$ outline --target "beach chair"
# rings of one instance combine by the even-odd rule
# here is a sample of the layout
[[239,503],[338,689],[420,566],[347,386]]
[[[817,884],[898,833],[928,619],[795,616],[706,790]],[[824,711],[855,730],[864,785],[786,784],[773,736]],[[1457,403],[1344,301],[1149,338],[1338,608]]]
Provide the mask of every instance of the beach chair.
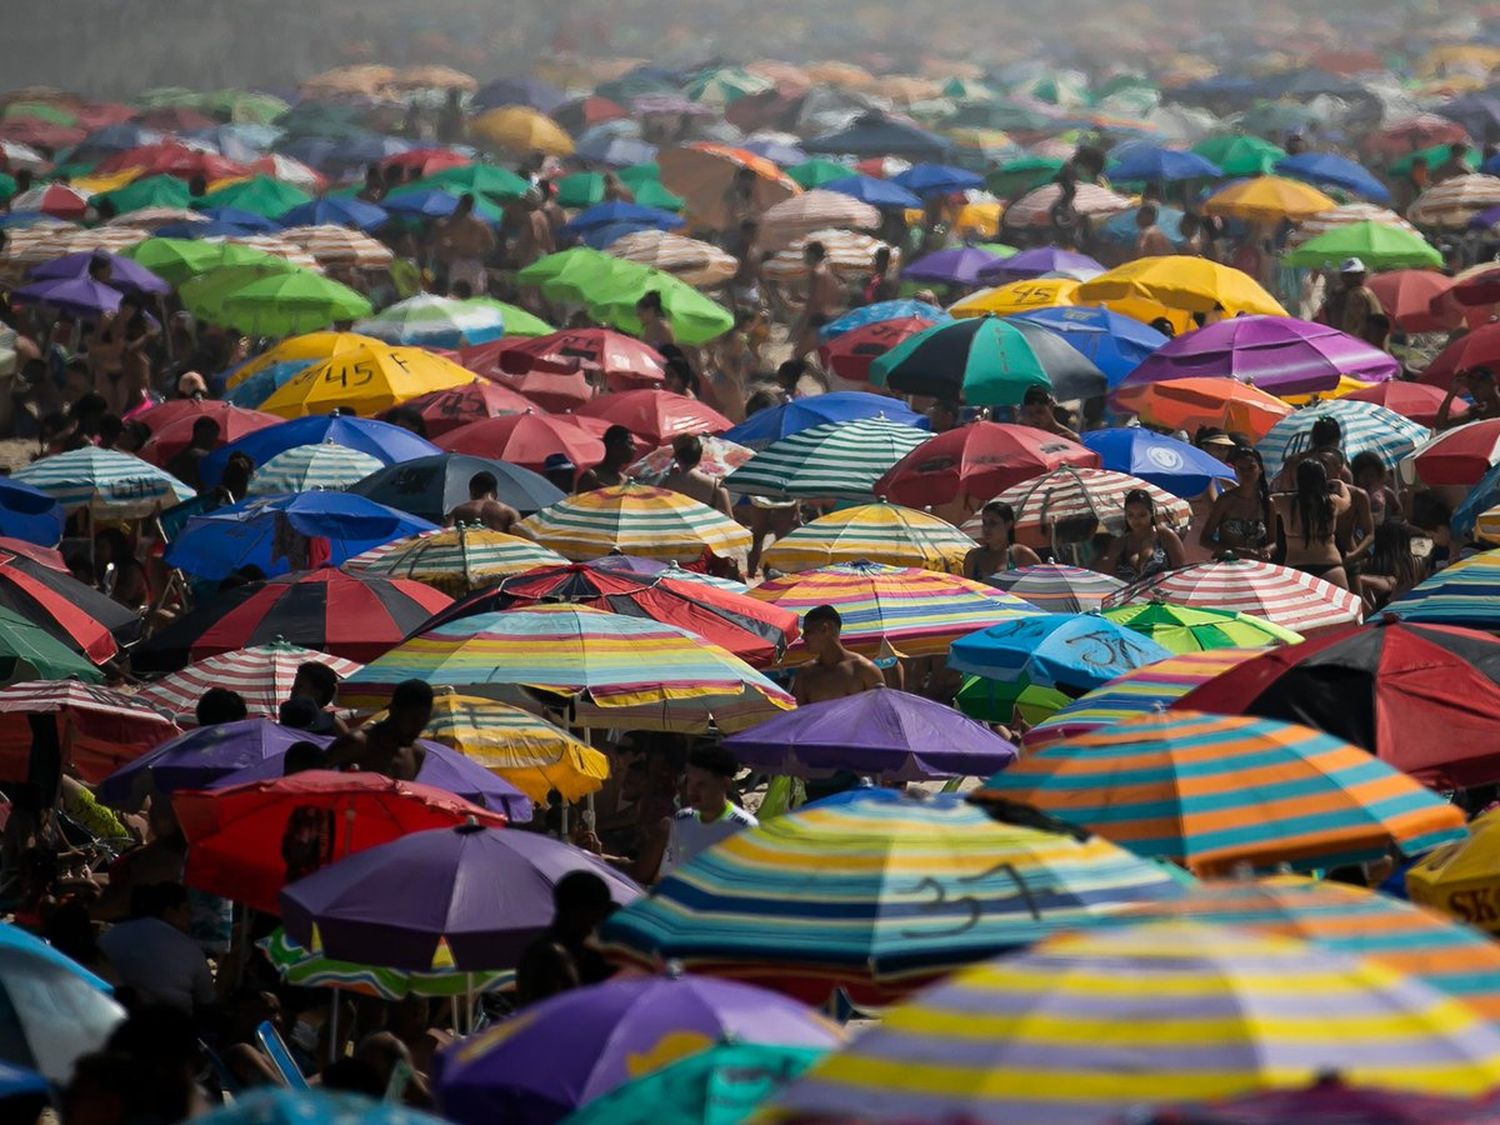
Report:
[[293,1059],[290,1051],[279,1032],[270,1021],[264,1021],[256,1028],[256,1037],[259,1044],[269,1057],[284,1084],[291,1090],[303,1090],[308,1088],[308,1083]]

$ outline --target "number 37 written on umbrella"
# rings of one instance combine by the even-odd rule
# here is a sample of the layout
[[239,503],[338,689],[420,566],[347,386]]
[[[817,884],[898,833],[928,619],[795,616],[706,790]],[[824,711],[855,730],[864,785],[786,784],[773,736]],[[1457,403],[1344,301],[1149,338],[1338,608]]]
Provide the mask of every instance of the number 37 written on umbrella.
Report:
[[[902,936],[908,938],[941,936],[950,937],[962,934],[976,927],[985,913],[987,904],[991,909],[1019,898],[1034,918],[1039,919],[1040,915],[1032,895],[1022,876],[1011,863],[1003,862],[975,874],[956,878],[947,886],[943,880],[930,876],[922,878],[911,888],[914,894],[932,894],[931,900],[915,904],[916,910],[926,915],[953,914],[957,916],[951,929],[936,931],[929,929],[902,931]],[[949,893],[971,886],[982,885],[996,876],[1004,874],[1015,884],[1015,894],[1006,896],[998,895],[991,889],[986,892],[984,905],[971,893]]]

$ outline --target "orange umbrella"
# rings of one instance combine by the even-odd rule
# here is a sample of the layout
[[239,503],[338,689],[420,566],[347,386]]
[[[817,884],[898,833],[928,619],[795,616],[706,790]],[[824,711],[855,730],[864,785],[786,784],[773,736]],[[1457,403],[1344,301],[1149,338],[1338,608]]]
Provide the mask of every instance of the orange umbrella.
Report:
[[772,162],[742,149],[711,143],[696,143],[663,153],[658,159],[661,181],[670,191],[684,199],[693,218],[702,225],[722,230],[728,222],[728,214],[723,197],[741,168],[749,168],[755,175],[752,195],[755,211],[760,212],[799,193],[801,189]]
[[1259,442],[1280,419],[1293,412],[1292,407],[1271,395],[1252,386],[1227,377],[1199,377],[1159,381],[1122,389],[1114,395],[1114,404],[1118,409],[1135,413],[1144,422],[1155,426],[1192,430],[1205,425],[1246,433]]

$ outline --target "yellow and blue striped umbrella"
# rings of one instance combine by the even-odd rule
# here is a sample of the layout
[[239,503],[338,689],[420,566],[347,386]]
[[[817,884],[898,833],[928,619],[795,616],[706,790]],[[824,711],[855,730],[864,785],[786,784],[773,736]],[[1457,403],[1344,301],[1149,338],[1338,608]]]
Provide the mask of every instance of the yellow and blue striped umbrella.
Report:
[[506,577],[540,567],[566,564],[566,559],[530,540],[484,528],[461,524],[393,541],[353,558],[344,564],[346,570],[414,580],[459,597]]
[[721,557],[748,551],[752,540],[748,530],[712,509],[678,492],[631,483],[571,496],[521,521],[514,530],[575,561],[588,561],[616,552],[668,561],[687,562],[700,558],[706,549]]
[[977,543],[958,528],[937,517],[918,510],[882,502],[840,510],[821,517],[783,537],[766,550],[761,559],[764,567],[785,572],[800,572],[839,563],[865,561],[961,574],[964,559]]
[[996,822],[954,794],[918,800],[884,789],[858,791],[813,804],[735,834],[668,874],[652,895],[614,913],[600,938],[624,956],[649,963],[662,958],[684,961],[689,969],[746,980],[821,1003],[838,986],[859,997],[888,1002],[960,964],[1012,949],[1128,905],[1176,897],[1191,880],[1180,871],[1136,857],[1103,839]]
[[1488,630],[1500,628],[1500,550],[1491,550],[1457,561],[1430,576],[1388,605],[1385,611],[1405,621]]
[[1265,1090],[1305,1087],[1323,1073],[1335,1072],[1351,1085],[1474,1097],[1500,1084],[1500,1033],[1472,1006],[1379,963],[1290,938],[1266,936],[1203,923],[1172,921],[1058,936],[1022,955],[965,969],[887,1013],[882,1022],[810,1070],[773,1100],[764,1119],[1077,1123],[1122,1120],[1141,1104],[1212,1101]]

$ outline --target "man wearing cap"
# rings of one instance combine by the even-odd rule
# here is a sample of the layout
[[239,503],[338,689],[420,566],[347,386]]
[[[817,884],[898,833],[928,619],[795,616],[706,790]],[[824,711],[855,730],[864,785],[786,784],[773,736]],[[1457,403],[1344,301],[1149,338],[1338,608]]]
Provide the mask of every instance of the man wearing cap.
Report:
[[1388,330],[1388,322],[1378,297],[1366,286],[1367,270],[1360,258],[1349,258],[1339,268],[1339,283],[1327,297],[1318,319],[1329,326],[1337,328],[1378,348],[1384,348]]

